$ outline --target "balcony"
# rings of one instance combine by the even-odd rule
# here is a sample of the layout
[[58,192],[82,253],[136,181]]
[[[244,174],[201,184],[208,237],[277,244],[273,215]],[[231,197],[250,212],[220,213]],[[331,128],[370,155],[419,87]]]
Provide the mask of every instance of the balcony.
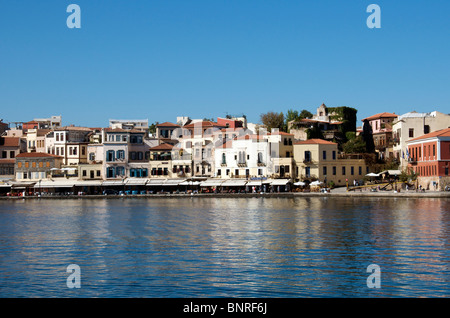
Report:
[[413,165],[417,165],[417,159],[415,158],[409,158],[408,161],[409,164]]
[[313,163],[312,159],[308,158],[306,159],[304,159],[303,162],[305,164],[312,164]]

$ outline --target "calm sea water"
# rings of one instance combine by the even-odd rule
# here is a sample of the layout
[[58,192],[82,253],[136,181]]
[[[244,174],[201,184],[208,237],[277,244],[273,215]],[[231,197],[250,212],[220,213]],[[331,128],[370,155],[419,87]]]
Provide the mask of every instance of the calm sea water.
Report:
[[[0,202],[0,297],[287,297],[450,297],[450,201],[446,199],[353,198],[312,197],[307,198],[192,198],[4,201]],[[371,264],[378,264],[381,270],[381,289],[367,288],[367,267]],[[68,289],[66,282],[70,273],[66,272],[68,264],[78,264],[81,270],[81,288]]]

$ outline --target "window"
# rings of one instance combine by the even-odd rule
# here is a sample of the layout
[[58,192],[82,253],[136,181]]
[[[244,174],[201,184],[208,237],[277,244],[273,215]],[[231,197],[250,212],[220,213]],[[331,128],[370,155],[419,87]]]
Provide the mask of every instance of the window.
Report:
[[89,159],[90,161],[94,161],[95,159],[95,153],[89,153]]
[[323,151],[323,160],[326,160],[327,159],[326,152],[327,151]]
[[363,167],[359,166],[359,172],[358,170],[360,176],[361,174],[362,176],[362,168]]
[[81,148],[81,155],[83,155],[83,157],[86,153],[86,149],[83,145]]
[[115,137],[115,141],[118,142],[122,141],[121,140],[121,135],[116,135]]
[[226,154],[224,153],[222,153],[222,164],[226,164]]
[[119,176],[125,176],[125,171],[124,167],[120,166],[116,167],[116,175]]
[[257,163],[263,163],[263,155],[260,151],[258,154]]
[[217,175],[220,176],[221,176],[221,169],[218,169],[217,171]]
[[73,147],[73,155],[77,155],[77,147]]
[[414,136],[414,130],[415,129],[411,128],[409,130],[409,138],[413,138]]
[[46,167],[50,167],[50,162],[46,162]]
[[424,134],[426,134],[430,133],[430,126],[428,125],[424,125]]
[[18,168],[22,168],[22,162],[18,162],[18,165],[17,163]]
[[29,168],[29,162],[25,162],[25,168]]
[[327,168],[325,165],[323,168],[323,175],[327,175]]
[[337,170],[335,165],[334,167],[333,165],[332,170],[332,174],[335,175],[336,175],[337,171],[335,170]]
[[354,175],[354,168],[355,167],[351,166],[351,175]]
[[143,160],[143,152],[137,152],[137,159],[139,160]]
[[238,176],[239,174],[239,169],[235,169],[235,175]]
[[435,145],[433,145],[433,158],[436,154],[435,153]]
[[310,173],[310,167],[307,167],[306,166],[305,171],[306,178],[309,178],[311,176]]
[[99,177],[101,176],[101,171],[100,170],[96,170],[96,176]]
[[123,150],[119,150],[116,152],[117,158],[117,159],[122,160],[126,159],[125,158],[125,151]]
[[41,162],[43,161],[39,162],[39,168],[43,168],[43,162]]
[[303,159],[307,162],[310,162],[311,160],[311,152],[309,151],[305,151],[304,154],[304,158],[306,159]]
[[59,141],[59,133],[56,133],[56,141]]
[[15,151],[10,151],[10,156],[11,160],[13,158],[15,158]]
[[83,169],[82,172],[82,176],[85,177],[87,176],[87,170]]
[[114,178],[115,176],[115,171],[114,167],[108,167],[106,172],[107,178]]
[[345,175],[346,173],[346,168],[344,165],[342,168],[342,175]]
[[2,158],[7,158],[7,151],[2,151]]
[[263,174],[262,169],[259,168],[258,171],[258,175],[262,176],[261,175]]
[[32,162],[32,168],[36,168],[36,162]]
[[107,152],[106,161],[114,161],[115,159],[114,155],[115,155],[113,150],[108,150]]

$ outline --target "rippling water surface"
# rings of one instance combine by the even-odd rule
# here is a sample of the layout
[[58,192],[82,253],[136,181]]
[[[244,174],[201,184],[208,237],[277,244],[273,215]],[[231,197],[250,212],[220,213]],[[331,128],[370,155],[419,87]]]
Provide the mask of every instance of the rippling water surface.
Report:
[[[187,198],[46,200],[8,201],[0,202],[0,297],[446,297],[450,296],[450,201],[445,199],[346,198],[314,197],[309,198]],[[71,289],[66,286],[68,264],[78,264],[81,269],[81,289]],[[381,267],[381,289],[367,288],[367,266],[375,263]]]

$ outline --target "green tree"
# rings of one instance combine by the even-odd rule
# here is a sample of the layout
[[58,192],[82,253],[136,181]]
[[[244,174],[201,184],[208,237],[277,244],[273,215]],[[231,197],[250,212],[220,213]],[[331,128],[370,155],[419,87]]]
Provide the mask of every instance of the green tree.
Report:
[[362,138],[366,144],[366,152],[369,153],[374,153],[375,151],[375,146],[373,138],[373,133],[372,128],[368,120],[364,120],[363,127]]
[[149,127],[149,133],[151,134],[155,134],[156,132],[156,126],[160,123],[158,122],[154,122],[156,123],[152,123]]
[[362,137],[361,136],[357,136],[343,144],[343,150],[344,152],[349,154],[360,153],[365,153],[366,151],[366,144]]
[[311,119],[313,116],[313,114],[307,110],[303,109],[300,113],[299,115],[299,119],[306,119],[304,118]]
[[285,130],[285,125],[284,116],[282,112],[278,113],[274,112],[268,112],[260,115],[260,119],[262,124],[266,127],[268,131],[270,131],[274,128],[278,128],[281,132]]
[[313,123],[312,127],[306,129],[307,139],[324,139],[324,136],[322,131],[318,125],[318,123]]

